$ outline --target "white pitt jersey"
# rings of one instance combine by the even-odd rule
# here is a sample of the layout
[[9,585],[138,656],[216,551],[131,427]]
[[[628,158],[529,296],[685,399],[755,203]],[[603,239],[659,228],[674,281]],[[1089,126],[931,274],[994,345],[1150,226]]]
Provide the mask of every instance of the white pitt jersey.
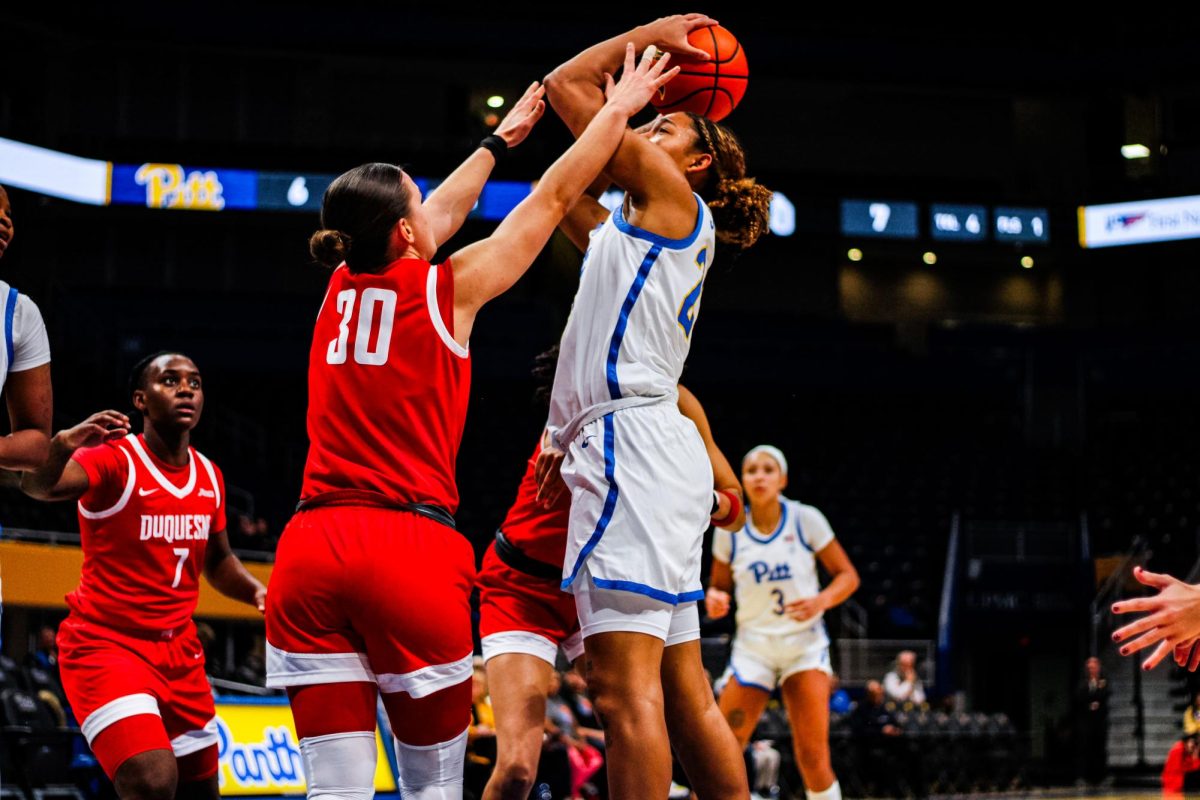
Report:
[[816,554],[835,539],[825,516],[816,508],[781,496],[782,514],[775,531],[764,534],[754,528],[748,514],[745,526],[734,533],[714,528],[712,551],[714,559],[730,564],[736,591],[738,631],[751,630],[757,633],[785,635],[811,628],[821,622],[821,615],[801,623],[787,616],[784,609],[787,604],[820,593]]
[[48,338],[40,311],[32,300],[4,281],[0,281],[0,360],[0,391],[4,386],[9,373],[25,371],[50,362],[50,352]]
[[583,411],[627,396],[674,398],[690,345],[690,337],[698,315],[705,276],[714,258],[715,228],[710,211],[698,195],[694,230],[684,239],[668,239],[628,224],[621,206],[592,232],[571,314],[562,337],[551,402],[550,420],[561,425]]

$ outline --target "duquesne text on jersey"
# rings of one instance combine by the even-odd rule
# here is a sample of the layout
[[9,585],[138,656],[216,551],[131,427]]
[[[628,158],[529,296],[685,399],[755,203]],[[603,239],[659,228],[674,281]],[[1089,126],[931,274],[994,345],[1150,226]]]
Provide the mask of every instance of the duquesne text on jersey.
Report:
[[168,543],[186,540],[208,540],[211,526],[212,516],[208,514],[164,514],[160,515],[141,515],[140,537],[142,541],[153,539],[161,539]]

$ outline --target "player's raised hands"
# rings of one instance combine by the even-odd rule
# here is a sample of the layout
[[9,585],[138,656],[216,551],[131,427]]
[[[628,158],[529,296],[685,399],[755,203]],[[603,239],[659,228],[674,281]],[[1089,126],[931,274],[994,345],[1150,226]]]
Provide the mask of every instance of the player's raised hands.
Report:
[[1114,632],[1113,642],[1124,643],[1120,649],[1121,655],[1129,655],[1155,645],[1155,649],[1143,663],[1143,669],[1152,669],[1168,655],[1174,653],[1176,662],[1183,666],[1180,652],[1186,650],[1187,666],[1194,670],[1200,663],[1200,657],[1192,646],[1200,636],[1200,587],[1187,584],[1171,576],[1147,571],[1136,566],[1132,574],[1140,583],[1159,590],[1156,595],[1119,601],[1112,606],[1113,614],[1145,612],[1144,616]]
[[696,30],[717,25],[718,21],[703,14],[691,13],[660,18],[646,26],[660,49],[683,57],[706,61],[711,57],[708,52],[691,44],[688,40],[688,35]]
[[540,82],[534,81],[526,90],[522,97],[516,102],[494,131],[494,135],[501,136],[510,148],[521,143],[544,114],[545,108],[544,94],[546,89]]
[[71,451],[95,446],[124,437],[130,433],[130,419],[122,413],[114,410],[106,410],[93,414],[76,426],[58,432],[54,438],[62,445]]
[[665,54],[660,58],[656,57],[658,52],[654,46],[647,47],[641,58],[635,65],[635,55],[634,46],[631,42],[626,45],[624,66],[619,80],[615,82],[610,74],[604,73],[605,85],[606,107],[617,110],[630,117],[645,107],[658,89],[679,73],[679,67],[665,69],[670,60],[670,54]]

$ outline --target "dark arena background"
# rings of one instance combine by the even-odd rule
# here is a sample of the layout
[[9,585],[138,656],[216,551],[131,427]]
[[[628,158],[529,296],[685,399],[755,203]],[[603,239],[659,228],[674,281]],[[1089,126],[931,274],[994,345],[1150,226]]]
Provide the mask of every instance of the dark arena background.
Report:
[[[1160,774],[1199,684],[1168,660],[1150,673],[1115,652],[1111,601],[1141,592],[1129,574],[1139,564],[1195,583],[1200,572],[1200,84],[1195,37],[1185,22],[1079,28],[982,14],[968,25],[852,14],[798,22],[747,3],[701,8],[739,36],[752,71],[745,99],[726,122],[746,146],[750,173],[775,192],[770,235],[735,263],[718,263],[708,280],[683,382],[704,402],[717,442],[736,467],[750,446],[771,442],[790,459],[789,496],[822,509],[863,580],[850,601],[826,613],[834,669],[854,705],[904,650],[914,651],[927,700],[891,706],[901,736],[885,748],[861,733],[849,704],[831,712],[832,761],[845,795],[1159,793]],[[145,353],[178,348],[203,371],[208,404],[193,441],[225,471],[232,546],[264,581],[299,492],[305,454],[306,358],[328,274],[307,255],[324,188],[335,175],[366,161],[396,162],[432,187],[466,157],[526,86],[592,43],[679,8],[562,4],[551,7],[253,4],[227,10],[182,4],[121,8],[15,4],[0,6],[0,183],[8,189],[16,233],[0,275],[38,303],[47,324],[53,357],[55,431],[108,407],[131,412],[127,374]],[[75,506],[29,500],[10,478],[0,492],[3,659],[0,663],[1,798],[114,796],[82,739],[54,674],[52,639],[81,564]],[[482,312],[471,338],[473,386],[459,466],[459,526],[481,557],[512,499],[545,412],[534,400],[533,357],[558,341],[575,291],[579,254],[557,233],[525,278]],[[303,794],[285,700],[265,687],[262,617],[204,589],[197,614],[222,724],[222,794]],[[497,167],[476,211],[439,257],[486,235],[572,139],[550,109],[528,139]],[[750,748],[780,753],[779,777],[755,785],[756,796],[805,797],[779,700],[771,701]],[[724,673],[733,623],[702,619],[704,660],[715,679]],[[1085,660],[1096,655],[1109,690],[1101,720],[1089,712]],[[382,795],[397,791],[386,763],[376,785]],[[487,776],[484,746],[467,761]]]

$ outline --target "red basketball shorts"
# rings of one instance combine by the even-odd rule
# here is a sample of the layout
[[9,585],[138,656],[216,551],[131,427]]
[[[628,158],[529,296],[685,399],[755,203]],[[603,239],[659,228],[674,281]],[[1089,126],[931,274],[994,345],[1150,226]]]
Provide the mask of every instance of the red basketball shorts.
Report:
[[[192,774],[180,773],[180,781],[204,779],[215,773],[218,737],[212,693],[204,672],[205,658],[192,623],[170,639],[139,638],[71,615],[61,624],[58,632],[59,662],[62,685],[85,737],[110,779],[127,758],[154,749],[170,749],[180,759],[213,747],[212,753],[199,760],[204,765]],[[191,758],[188,763],[194,765],[199,759]]]
[[555,665],[559,646],[572,663],[583,653],[583,646],[573,595],[561,591],[558,581],[531,576],[510,567],[497,557],[494,544],[487,549],[479,576],[480,598],[480,634],[484,660],[506,653],[521,653],[535,656]]
[[383,693],[403,692],[419,699],[471,678],[473,647],[469,599],[475,573],[473,549],[465,537],[451,529],[415,513],[391,509],[351,506],[324,506],[296,513],[283,532],[269,586],[266,614],[268,687],[285,687],[352,682],[375,682]]

